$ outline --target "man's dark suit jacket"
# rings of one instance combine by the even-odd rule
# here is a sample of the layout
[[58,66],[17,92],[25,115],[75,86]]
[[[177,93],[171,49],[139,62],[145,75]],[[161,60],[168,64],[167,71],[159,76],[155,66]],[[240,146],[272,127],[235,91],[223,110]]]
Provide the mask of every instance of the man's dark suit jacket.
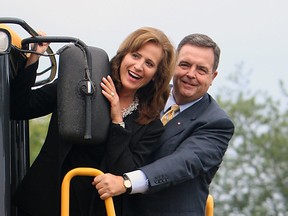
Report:
[[213,178],[221,163],[229,142],[234,132],[234,125],[230,119],[209,94],[205,94],[200,101],[183,111],[173,119],[165,126],[165,130],[160,139],[161,145],[155,156],[156,161],[148,165],[141,168],[148,178],[149,182],[149,188],[148,193],[144,195],[142,206],[138,206],[133,210],[138,212],[137,216],[198,216],[205,215],[205,206],[209,190],[209,185]]

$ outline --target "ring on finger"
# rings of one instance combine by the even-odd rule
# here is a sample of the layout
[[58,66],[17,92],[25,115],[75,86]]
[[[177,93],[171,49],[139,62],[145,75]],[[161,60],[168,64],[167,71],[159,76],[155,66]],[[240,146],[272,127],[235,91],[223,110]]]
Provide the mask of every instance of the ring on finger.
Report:
[[114,92],[111,92],[110,94],[113,98],[115,94],[114,93]]

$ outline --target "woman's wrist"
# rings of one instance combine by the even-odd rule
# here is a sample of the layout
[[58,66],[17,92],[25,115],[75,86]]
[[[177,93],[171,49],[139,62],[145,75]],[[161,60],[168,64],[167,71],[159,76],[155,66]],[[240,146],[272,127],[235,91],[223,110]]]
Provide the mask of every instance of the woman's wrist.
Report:
[[26,68],[31,65],[35,63],[39,60],[39,55],[31,54],[29,58],[27,59],[25,67]]
[[112,121],[113,124],[115,124],[119,125],[124,128],[125,128],[125,124],[124,121],[116,122]]

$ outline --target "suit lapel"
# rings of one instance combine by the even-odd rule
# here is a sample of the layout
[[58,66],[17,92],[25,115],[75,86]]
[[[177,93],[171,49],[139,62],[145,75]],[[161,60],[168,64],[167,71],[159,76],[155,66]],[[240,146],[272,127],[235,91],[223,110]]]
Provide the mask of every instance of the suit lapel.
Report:
[[189,107],[185,110],[181,112],[181,115],[178,115],[168,122],[165,126],[165,130],[162,136],[162,141],[164,142],[174,136],[175,136],[180,133],[187,128],[188,128],[191,123],[191,121],[195,121],[199,115],[199,112],[203,112],[204,111],[202,110],[207,108],[210,100],[209,98],[210,98],[208,94],[205,94],[201,100],[195,104]]

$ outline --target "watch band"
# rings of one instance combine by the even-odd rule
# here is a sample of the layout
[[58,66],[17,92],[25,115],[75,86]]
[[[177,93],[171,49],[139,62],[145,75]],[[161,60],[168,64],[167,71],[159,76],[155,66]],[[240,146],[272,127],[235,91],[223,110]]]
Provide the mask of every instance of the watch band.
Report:
[[129,194],[132,192],[132,184],[129,178],[126,174],[123,174],[123,178],[124,182],[123,181],[124,186],[126,189],[126,193]]

